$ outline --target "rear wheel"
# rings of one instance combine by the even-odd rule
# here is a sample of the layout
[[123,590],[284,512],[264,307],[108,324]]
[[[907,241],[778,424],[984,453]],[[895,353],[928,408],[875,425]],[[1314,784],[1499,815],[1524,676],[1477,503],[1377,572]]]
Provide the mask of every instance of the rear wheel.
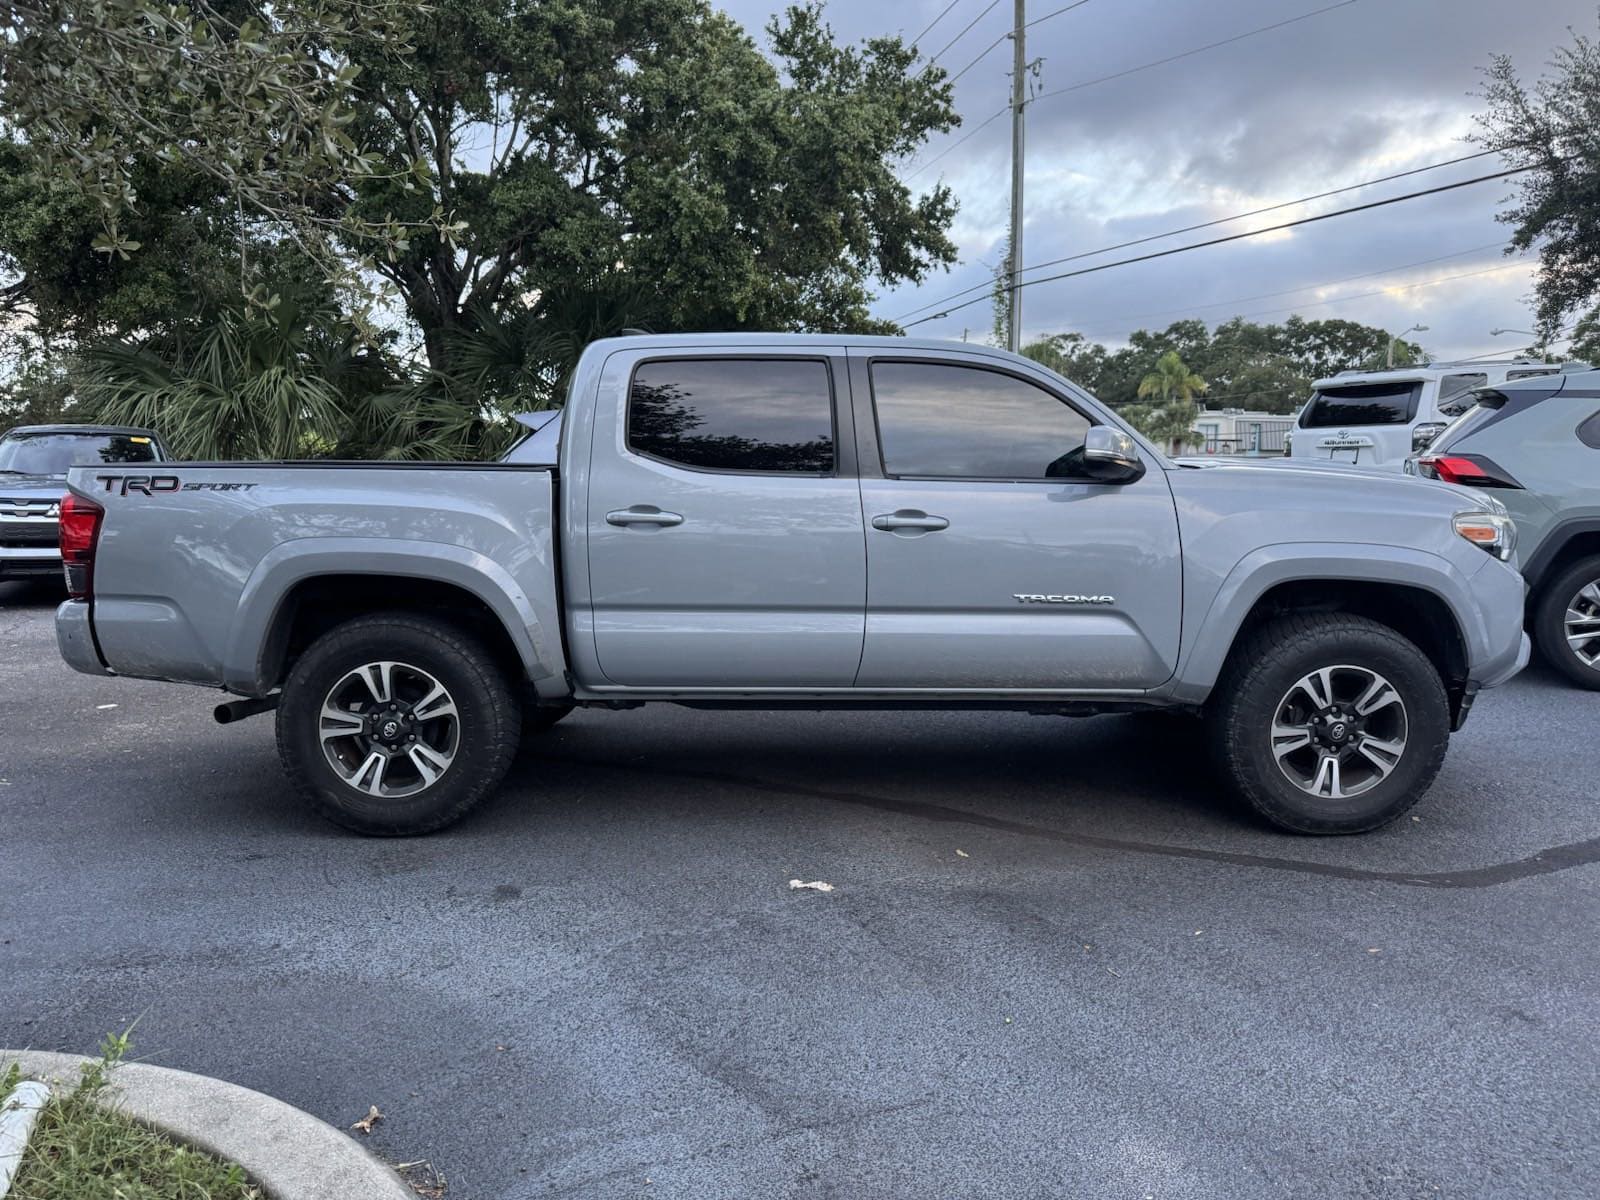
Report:
[[1551,581],[1543,590],[1534,616],[1534,639],[1545,659],[1555,668],[1580,686],[1600,690],[1600,554],[1576,562]]
[[1220,766],[1255,812],[1282,829],[1309,834],[1344,834],[1369,831],[1395,820],[1421,798],[1441,767],[1449,732],[1449,701],[1435,667],[1416,646],[1391,629],[1369,619],[1345,614],[1298,614],[1273,620],[1236,648],[1209,704],[1209,735]]
[[277,738],[281,761],[297,790],[322,816],[348,829],[375,836],[429,833],[459,820],[501,781],[514,756],[521,717],[516,698],[485,647],[470,635],[444,621],[404,613],[357,618],[323,635],[299,658],[286,680],[277,712]]

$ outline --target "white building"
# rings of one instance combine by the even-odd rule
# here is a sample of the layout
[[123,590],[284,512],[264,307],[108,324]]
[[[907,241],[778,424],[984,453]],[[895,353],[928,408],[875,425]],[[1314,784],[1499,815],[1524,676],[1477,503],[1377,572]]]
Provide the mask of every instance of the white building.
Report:
[[1284,453],[1286,435],[1293,426],[1294,414],[1276,414],[1232,408],[1218,410],[1203,410],[1195,421],[1195,429],[1206,437],[1204,443],[1190,452],[1217,455],[1276,456]]

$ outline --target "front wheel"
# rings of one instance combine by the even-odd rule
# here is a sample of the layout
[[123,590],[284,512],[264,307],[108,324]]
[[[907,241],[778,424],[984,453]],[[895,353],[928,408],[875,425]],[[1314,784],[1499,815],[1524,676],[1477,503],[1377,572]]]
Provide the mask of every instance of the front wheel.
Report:
[[1284,830],[1309,834],[1363,833],[1394,821],[1418,801],[1439,772],[1449,737],[1449,705],[1443,684],[1431,661],[1412,643],[1385,625],[1362,617],[1335,613],[1288,615],[1264,625],[1235,650],[1209,704],[1209,734],[1219,766],[1258,815]]
[[1546,586],[1534,614],[1534,639],[1546,660],[1570,680],[1582,687],[1600,690],[1600,554],[1574,563]]
[[457,821],[494,789],[512,764],[522,716],[514,694],[486,648],[469,634],[443,620],[398,613],[358,618],[337,627],[314,642],[296,662],[285,683],[277,710],[277,742],[284,768],[300,794],[326,819],[362,834],[395,836],[428,833]]

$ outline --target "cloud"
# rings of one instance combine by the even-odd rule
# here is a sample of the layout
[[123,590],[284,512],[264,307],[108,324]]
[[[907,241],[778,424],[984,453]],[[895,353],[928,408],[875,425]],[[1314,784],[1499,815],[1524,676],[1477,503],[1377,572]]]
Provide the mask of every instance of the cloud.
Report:
[[[1508,15],[1504,0],[1360,0],[1315,17],[1105,83],[1038,99],[1030,108],[1025,262],[1063,257],[1465,154],[1481,71],[1493,53],[1509,53],[1525,74],[1538,74],[1572,28],[1594,29],[1594,0],[1539,0]],[[1399,328],[1419,320],[1431,326],[1425,344],[1440,355],[1509,348],[1486,333],[1494,325],[1529,325],[1530,274],[1519,267],[1386,294],[1383,289],[1504,266],[1496,250],[1509,231],[1494,219],[1514,185],[1492,182],[1272,235],[1029,288],[1025,302],[1027,334],[1076,329],[1113,342],[1128,334],[1127,315],[1154,313],[1160,325],[1189,313],[1216,321],[1232,314],[1227,301],[1373,273],[1448,254],[1453,260],[1329,288],[1239,304],[1240,311],[1284,310],[1259,319],[1279,319],[1298,304],[1307,317],[1335,315]],[[1325,6],[1330,0],[1094,0],[1028,30],[1028,55],[1042,58],[1040,91],[1048,94]],[[913,186],[950,182],[963,206],[953,231],[962,259],[952,271],[882,295],[874,311],[890,318],[987,280],[1008,220],[1009,121],[1001,116],[919,175],[905,171]],[[1483,161],[1446,168],[1266,217],[1069,264],[1064,270],[1482,174]],[[955,91],[965,128],[928,146],[925,162],[1007,103],[1009,42],[1002,42],[961,78]],[[910,37],[932,21],[949,0],[887,5],[856,1],[826,10],[837,35],[851,40],[898,31]],[[941,61],[958,70],[1010,26],[1010,5],[1000,4],[985,16]],[[917,327],[917,334],[955,337],[989,328],[987,301]],[[982,10],[984,0],[961,0],[923,42],[930,54]],[[753,32],[784,4],[773,0],[733,0],[723,6]],[[1059,4],[1034,0],[1041,15]]]

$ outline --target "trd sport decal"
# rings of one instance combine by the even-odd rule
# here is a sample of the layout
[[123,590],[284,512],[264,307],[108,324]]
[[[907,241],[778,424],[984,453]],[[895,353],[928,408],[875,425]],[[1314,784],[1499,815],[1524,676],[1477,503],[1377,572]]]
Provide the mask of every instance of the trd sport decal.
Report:
[[256,487],[256,483],[192,481],[185,483],[175,476],[167,475],[97,475],[96,481],[102,483],[107,493],[115,492],[123,496],[135,494],[149,496],[186,491],[229,491],[246,490]]

